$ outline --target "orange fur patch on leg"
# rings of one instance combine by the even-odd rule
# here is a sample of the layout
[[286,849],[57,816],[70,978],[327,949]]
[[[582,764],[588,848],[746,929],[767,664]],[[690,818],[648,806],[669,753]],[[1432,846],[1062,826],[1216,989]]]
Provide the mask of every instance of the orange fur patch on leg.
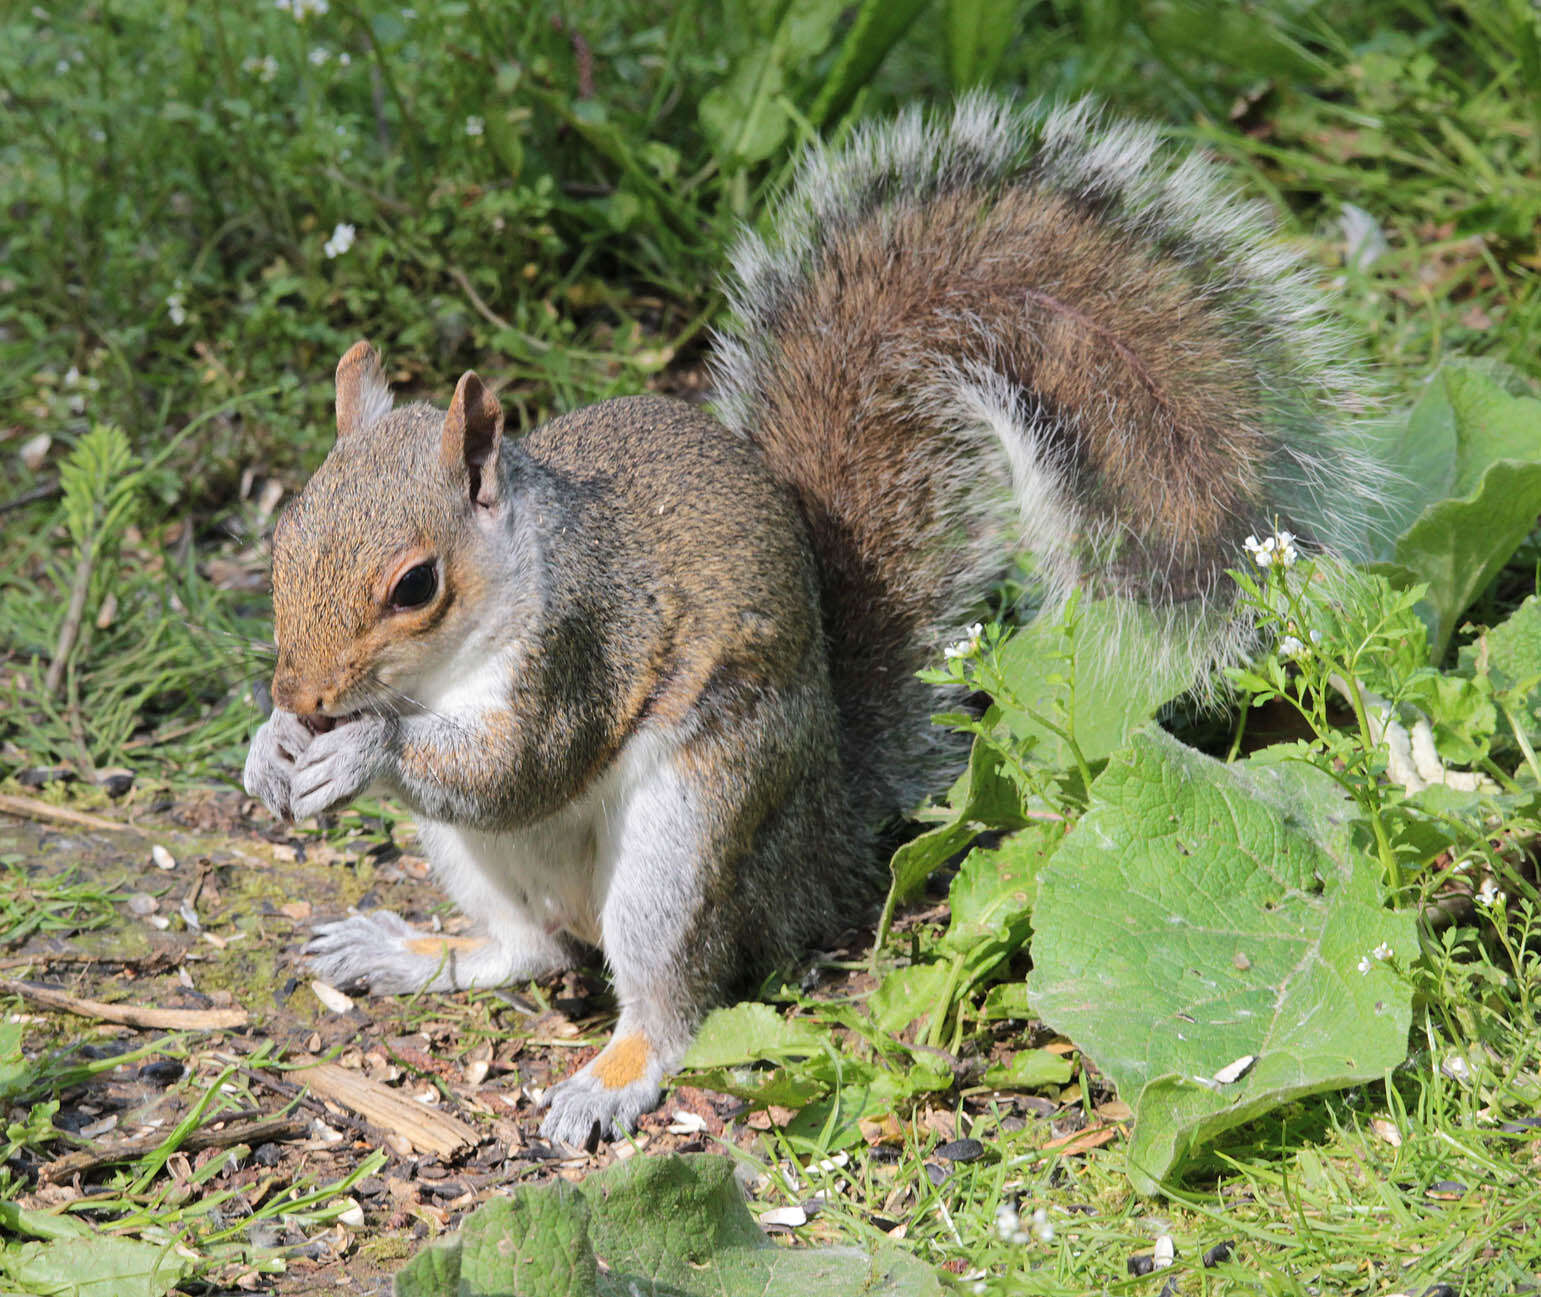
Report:
[[450,952],[475,950],[485,944],[485,938],[448,936],[450,937],[433,936],[412,939],[405,942],[405,949],[414,954],[439,958]]
[[651,1055],[651,1049],[646,1037],[640,1034],[633,1034],[623,1038],[613,1039],[590,1064],[591,1073],[608,1089],[618,1089],[644,1078]]

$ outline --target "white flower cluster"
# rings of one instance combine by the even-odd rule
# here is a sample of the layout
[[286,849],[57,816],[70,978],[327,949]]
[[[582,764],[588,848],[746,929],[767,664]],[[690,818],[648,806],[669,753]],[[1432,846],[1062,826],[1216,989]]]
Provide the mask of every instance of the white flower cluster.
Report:
[[1046,1208],[1035,1208],[1025,1226],[1017,1208],[1008,1202],[1003,1202],[996,1208],[995,1221],[997,1233],[1003,1241],[1016,1245],[1024,1245],[1034,1238],[1046,1243],[1054,1239],[1054,1227],[1048,1219]]
[[1259,567],[1266,568],[1275,567],[1286,569],[1298,562],[1299,554],[1294,535],[1287,530],[1280,530],[1260,540],[1256,535],[1250,535],[1243,541],[1243,546]]
[[464,126],[465,134],[469,137],[478,137],[483,135],[485,127],[484,119],[479,116],[473,115],[467,117]]
[[1373,961],[1385,961],[1391,959],[1394,954],[1393,948],[1388,944],[1383,942],[1376,946],[1370,955],[1362,957],[1358,962],[1357,969],[1362,976],[1369,973],[1373,966]]
[[333,233],[324,246],[323,250],[327,259],[334,259],[346,252],[352,247],[356,240],[356,230],[354,225],[346,223],[340,223],[335,226]]
[[322,16],[330,10],[328,0],[275,0],[275,7],[281,11],[292,13],[296,21],[302,21],[311,15]]
[[1278,645],[1278,651],[1281,656],[1288,658],[1298,658],[1303,656],[1308,652],[1310,647],[1320,643],[1322,637],[1319,631],[1312,629],[1309,633],[1309,643],[1293,634],[1287,635],[1281,639]]
[[186,323],[187,315],[183,293],[183,283],[179,279],[174,285],[172,293],[165,298],[165,303],[169,317],[173,325],[179,327]]
[[983,625],[975,622],[968,629],[966,638],[949,645],[944,650],[944,657],[949,661],[969,658],[978,653],[983,634]]
[[241,66],[243,71],[250,75],[255,75],[258,80],[263,83],[272,83],[276,78],[279,71],[279,63],[273,55],[269,54],[259,58],[252,56],[244,59]]

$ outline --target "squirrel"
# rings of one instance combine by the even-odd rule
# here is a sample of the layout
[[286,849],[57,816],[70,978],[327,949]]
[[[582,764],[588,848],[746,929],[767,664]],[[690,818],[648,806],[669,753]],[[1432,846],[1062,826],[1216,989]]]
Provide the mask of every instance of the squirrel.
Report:
[[336,445],[278,522],[273,539],[274,711],[252,740],[244,784],[278,815],[299,820],[375,788],[412,809],[437,882],[476,924],[474,936],[431,935],[379,910],[319,926],[306,952],[318,975],[382,994],[492,986],[544,976],[596,947],[609,965],[621,1009],[613,1037],[590,1062],[543,1093],[545,1136],[581,1146],[626,1132],[655,1105],[705,1013],[765,970],[870,917],[886,880],[875,831],[944,785],[963,754],[931,720],[939,695],[917,676],[1025,556],[1045,610],[1079,587],[1156,609],[1195,680],[1249,646],[1229,577],[1249,532],[1287,525],[1301,543],[1349,557],[1364,550],[1375,501],[1390,478],[1363,431],[1366,387],[1308,274],[1281,242],[1268,208],[1235,197],[1221,169],[1087,103],[1029,107],[972,95],[939,118],[912,111],[809,154],[764,237],[743,236],[732,258],[731,321],[713,340],[714,413],[657,395],[609,399],[516,435],[487,384],[465,372],[445,411],[423,402],[396,408],[376,352],[362,340],[336,366]]

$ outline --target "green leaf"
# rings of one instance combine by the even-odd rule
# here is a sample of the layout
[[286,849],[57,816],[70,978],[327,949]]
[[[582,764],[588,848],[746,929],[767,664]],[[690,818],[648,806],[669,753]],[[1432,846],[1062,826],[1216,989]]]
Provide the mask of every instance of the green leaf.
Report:
[[[1395,545],[1394,562],[1427,584],[1434,660],[1439,662],[1462,613],[1512,555],[1541,516],[1541,401],[1511,396],[1485,375],[1472,368],[1447,366],[1437,374],[1410,422],[1429,431],[1442,447],[1445,422],[1453,429],[1456,445],[1454,460],[1448,467],[1449,497],[1428,504],[1402,534]],[[1431,462],[1423,467],[1434,474]]]
[[981,828],[1020,828],[1027,824],[1015,785],[1001,773],[1001,755],[988,744],[975,739],[968,765],[950,799],[955,812],[949,822],[922,834],[897,850],[891,861],[892,889],[883,927],[895,901],[910,897],[941,864],[966,847]]
[[1033,742],[1033,760],[1059,769],[1074,763],[1068,743],[1051,725],[1070,733],[1086,762],[1095,763],[1124,745],[1130,734],[1191,683],[1190,674],[1152,611],[1124,600],[1081,601],[1071,614],[1059,620],[1040,619],[1014,633],[998,650],[998,667],[1006,688],[997,695],[998,714],[1018,740]]
[[1015,1090],[1034,1090],[1067,1084],[1070,1080],[1073,1068],[1068,1059],[1044,1049],[1017,1050],[1006,1064],[994,1064],[987,1069],[982,1079],[984,1085],[998,1089]]
[[1523,729],[1525,738],[1533,743],[1541,739],[1541,599],[1532,594],[1500,625],[1481,634],[1476,642],[1461,648],[1461,668],[1479,679],[1485,676],[1503,704],[1507,715]]
[[782,144],[793,121],[784,99],[789,71],[794,73],[828,48],[836,22],[844,7],[842,0],[790,0],[781,5],[773,28],[740,58],[722,84],[702,97],[699,112],[701,124],[725,170],[738,170],[770,157]]
[[590,1175],[581,1185],[524,1186],[473,1211],[457,1236],[420,1254],[395,1277],[396,1297],[697,1297],[763,1297],[768,1293],[818,1292],[826,1297],[939,1297],[944,1291],[927,1265],[892,1245],[881,1244],[870,1254],[854,1247],[779,1248],[766,1238],[746,1209],[736,1184],[730,1158],[703,1156],[637,1157]]
[[96,1235],[89,1237],[65,1237],[0,1249],[0,1273],[25,1292],[61,1297],[162,1297],[173,1290],[188,1268],[188,1262],[169,1246],[159,1246],[119,1237]]
[[1013,35],[1022,30],[1026,10],[1037,6],[1031,4],[1024,6],[1016,0],[947,0],[944,21],[948,75],[954,93],[988,81],[998,66]]
[[928,1023],[937,1012],[946,1012],[948,1006],[943,1003],[949,975],[947,964],[940,962],[929,962],[911,965],[890,971],[868,998],[867,1006],[876,1027],[887,1034],[897,1036],[903,1033],[914,1023]]
[[[1347,806],[1328,774],[1300,763],[1229,767],[1193,752],[1157,729],[1141,733],[1093,785],[1091,807],[1039,878],[1031,1000],[1044,1020],[1082,1046],[1113,1080],[1137,1118],[1128,1155],[1130,1180],[1140,1193],[1153,1193],[1206,1141],[1293,1098],[1381,1076],[1406,1056],[1410,993],[1389,964],[1371,955],[1384,942],[1402,959],[1417,953],[1415,917],[1381,907],[1377,866],[1353,847]],[[1248,1055],[1257,1061],[1238,1080],[1218,1081],[1216,1075]]]
[[823,1054],[827,1044],[827,1035],[811,1024],[785,1018],[768,1005],[756,1002],[746,1002],[713,1011],[706,1019],[687,1052],[682,1066],[695,1069],[730,1067],[761,1061],[779,1062]]
[[863,0],[823,86],[807,117],[815,127],[840,117],[860,89],[866,85],[891,48],[907,31],[930,0]]

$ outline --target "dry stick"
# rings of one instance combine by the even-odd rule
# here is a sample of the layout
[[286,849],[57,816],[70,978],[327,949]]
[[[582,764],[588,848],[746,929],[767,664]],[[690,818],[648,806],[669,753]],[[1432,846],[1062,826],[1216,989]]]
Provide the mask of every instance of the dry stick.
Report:
[[[195,1151],[244,1143],[255,1144],[303,1139],[308,1136],[309,1124],[305,1119],[293,1117],[266,1117],[255,1120],[240,1121],[216,1117],[227,1122],[223,1130],[200,1128],[188,1134],[178,1145],[179,1151]],[[133,1160],[159,1147],[166,1139],[164,1132],[151,1136],[98,1148],[81,1150],[63,1156],[40,1168],[39,1175],[42,1180],[59,1183],[108,1164]]]
[[0,992],[13,994],[45,1007],[121,1025],[159,1030],[209,1030],[237,1028],[248,1024],[248,1015],[244,1009],[189,1010],[142,1008],[133,1005],[115,1004],[80,998],[58,990],[0,977]]
[[86,548],[76,567],[67,614],[61,627],[54,655],[45,678],[45,691],[51,696],[57,694],[71,653],[80,630],[94,565],[95,545]]
[[37,799],[0,793],[0,812],[25,819],[53,821],[105,832],[127,831],[146,837],[152,836],[149,831],[130,823],[120,822],[65,807],[56,806]]

